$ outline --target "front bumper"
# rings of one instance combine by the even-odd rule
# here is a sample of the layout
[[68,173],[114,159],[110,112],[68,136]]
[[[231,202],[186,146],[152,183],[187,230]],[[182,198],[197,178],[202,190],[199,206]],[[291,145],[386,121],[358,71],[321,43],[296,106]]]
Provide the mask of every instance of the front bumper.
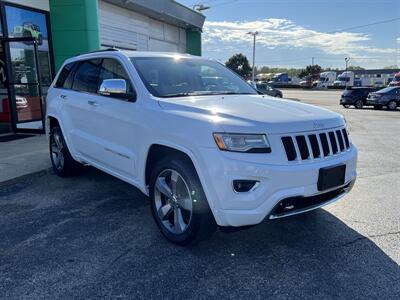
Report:
[[369,105],[373,106],[374,105],[383,105],[387,104],[383,101],[379,99],[367,99],[366,104]]
[[354,100],[353,98],[343,97],[340,100],[340,104],[343,105],[353,105],[355,101]]
[[[267,218],[272,219],[296,214],[320,207],[338,200],[350,191],[356,179],[357,149],[353,144],[349,151],[339,156],[324,160],[284,165],[273,165],[247,162],[233,159],[230,155],[226,156],[218,150],[204,149],[208,164],[203,168],[203,185],[212,210],[218,225],[239,227],[258,224]],[[338,194],[325,194],[330,191],[319,192],[317,186],[319,171],[322,168],[338,165],[339,164],[346,164],[345,183],[342,187],[337,187]],[[318,201],[310,205],[299,207],[282,215],[274,213],[277,206],[285,200],[302,198],[306,200],[311,197],[317,197]],[[259,182],[256,188],[249,192],[237,193],[232,188],[232,180],[255,180]]]

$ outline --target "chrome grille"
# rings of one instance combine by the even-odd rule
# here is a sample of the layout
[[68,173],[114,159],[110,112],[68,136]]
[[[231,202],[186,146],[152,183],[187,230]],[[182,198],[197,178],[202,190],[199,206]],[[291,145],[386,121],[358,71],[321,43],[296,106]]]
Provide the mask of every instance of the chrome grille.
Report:
[[323,158],[339,154],[348,151],[351,147],[346,128],[329,130],[321,132],[316,132],[308,134],[282,136],[281,138],[286,154],[288,161],[300,161]]

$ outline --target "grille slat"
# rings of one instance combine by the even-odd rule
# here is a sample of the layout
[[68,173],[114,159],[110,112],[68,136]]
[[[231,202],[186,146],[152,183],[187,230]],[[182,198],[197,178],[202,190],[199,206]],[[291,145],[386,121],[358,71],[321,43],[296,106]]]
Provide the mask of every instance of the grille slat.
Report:
[[319,158],[321,154],[317,138],[318,137],[314,134],[308,136],[310,142],[311,148],[313,155],[314,158]]
[[337,130],[336,133],[339,143],[340,150],[342,153],[345,149],[343,138],[340,130]]
[[347,150],[350,148],[350,143],[346,129],[337,129],[339,130],[312,133],[307,135],[285,136],[281,137],[288,161],[297,161],[302,160],[317,159],[338,154]]
[[285,149],[288,160],[288,161],[292,161],[296,160],[297,156],[296,150],[294,145],[293,140],[290,136],[285,136],[287,137],[282,137],[282,141]]
[[350,146],[350,145],[346,129],[342,129],[342,134],[343,132],[344,139],[346,146],[347,150]]
[[309,158],[310,156],[310,155],[306,141],[305,136],[301,135],[302,136],[296,136],[296,141],[299,148],[300,154],[302,159],[304,160]]
[[332,149],[332,153],[334,154],[338,153],[338,147],[336,139],[334,132],[333,133],[332,131],[328,133]]
[[322,133],[318,136],[320,136],[320,138],[323,150],[324,156],[328,156],[330,153],[330,149],[328,141],[326,134],[327,133]]

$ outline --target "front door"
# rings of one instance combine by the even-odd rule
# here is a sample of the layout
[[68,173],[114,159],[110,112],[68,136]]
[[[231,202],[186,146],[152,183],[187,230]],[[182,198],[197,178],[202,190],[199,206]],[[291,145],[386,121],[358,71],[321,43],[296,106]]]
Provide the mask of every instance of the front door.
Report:
[[40,132],[44,130],[43,118],[44,114],[44,106],[42,94],[41,80],[39,66],[38,48],[37,43],[33,38],[10,38],[2,40],[2,46],[7,52],[7,66],[8,88],[9,108],[11,112],[11,117],[13,121],[13,131],[17,132],[30,131],[35,131]]

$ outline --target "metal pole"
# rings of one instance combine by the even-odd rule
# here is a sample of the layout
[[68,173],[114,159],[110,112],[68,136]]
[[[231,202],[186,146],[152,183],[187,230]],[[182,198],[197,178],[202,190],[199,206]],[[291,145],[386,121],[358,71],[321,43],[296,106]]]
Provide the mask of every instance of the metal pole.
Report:
[[[350,59],[351,58],[347,57],[345,59],[345,65],[346,63],[345,68],[346,75],[347,77],[348,62]],[[347,90],[348,82],[346,79],[345,85],[345,89]]]
[[254,83],[255,79],[255,55],[256,39],[256,34],[258,33],[253,33],[253,63],[252,76],[252,80]]

